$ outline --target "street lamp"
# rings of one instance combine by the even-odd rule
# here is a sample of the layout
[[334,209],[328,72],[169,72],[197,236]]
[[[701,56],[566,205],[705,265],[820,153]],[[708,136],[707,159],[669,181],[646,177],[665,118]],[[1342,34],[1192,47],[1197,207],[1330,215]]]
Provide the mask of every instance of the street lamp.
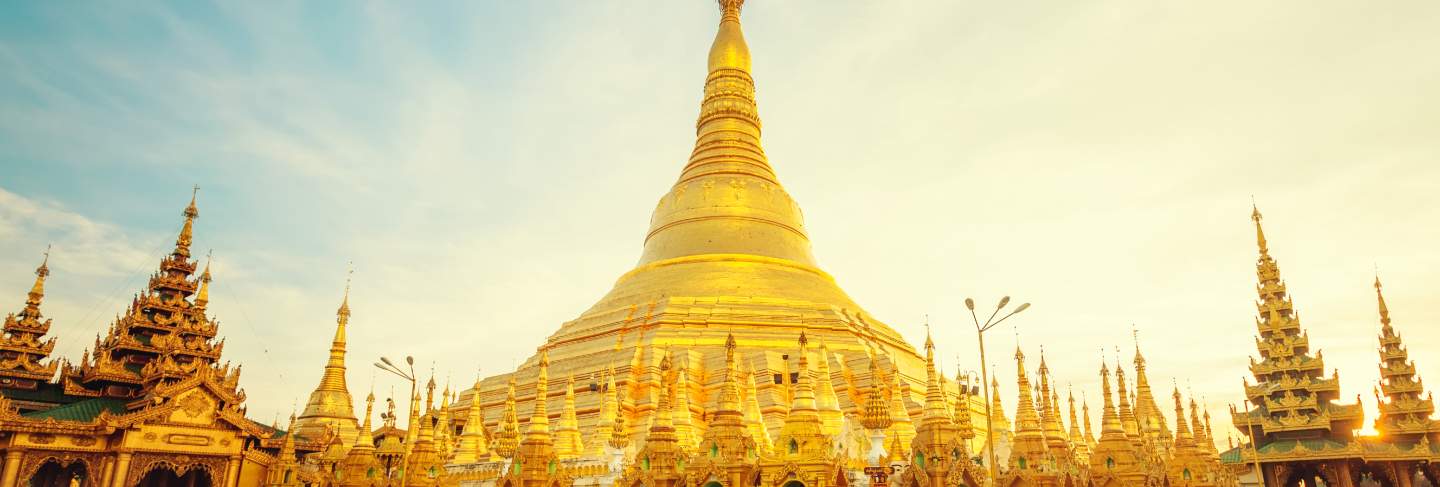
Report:
[[[397,366],[388,358],[382,356],[379,362],[375,362],[374,365],[381,370],[386,371],[410,382],[411,386],[411,390],[409,398],[411,411],[415,411],[415,399],[417,384],[413,367],[414,361],[413,357],[406,355],[405,360],[407,365],[407,369],[402,369]],[[402,471],[408,461],[408,455],[413,445],[406,444],[405,454],[402,457],[401,467]],[[418,419],[412,417],[408,421],[408,425],[412,430]],[[401,475],[400,487],[404,487],[406,483],[405,475]],[[370,432],[361,432],[364,434],[370,434]]]
[[998,477],[997,455],[994,446],[993,413],[991,409],[991,392],[989,386],[989,382],[983,335],[987,331],[1012,316],[1027,309],[1031,303],[1023,303],[997,320],[996,316],[1010,303],[1010,296],[1004,296],[999,302],[996,308],[982,325],[975,312],[975,304],[973,299],[966,297],[965,304],[971,315],[976,328],[981,362],[982,383],[981,387],[985,389],[986,430],[987,431],[986,444],[989,451],[989,466],[991,481],[994,482]]
[[[957,411],[957,414],[961,414],[970,415],[970,409],[969,398],[971,395],[970,388],[972,383],[978,381],[982,381],[980,374],[972,369],[957,372],[957,382],[963,377],[964,381],[961,387],[965,388],[963,396],[966,399],[963,405],[963,411]],[[973,448],[971,441],[973,438],[973,428],[971,431],[972,437],[964,439],[966,444],[967,449]],[[988,385],[982,383],[980,385],[988,390]],[[988,404],[986,405],[988,414]]]

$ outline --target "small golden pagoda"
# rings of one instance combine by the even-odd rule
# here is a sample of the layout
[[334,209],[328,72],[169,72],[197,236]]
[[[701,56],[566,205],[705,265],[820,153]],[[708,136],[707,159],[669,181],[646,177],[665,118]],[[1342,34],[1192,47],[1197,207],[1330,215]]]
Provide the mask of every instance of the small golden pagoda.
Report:
[[910,465],[894,484],[903,487],[979,486],[984,474],[970,459],[970,452],[963,440],[960,429],[953,420],[953,416],[945,410],[946,399],[940,387],[934,363],[934,344],[928,332],[925,347],[926,352],[927,384],[925,406],[917,433],[911,446]]
[[691,460],[686,466],[686,477],[692,485],[707,485],[711,482],[717,482],[727,486],[748,486],[757,473],[756,462],[761,453],[746,424],[741,404],[739,371],[736,362],[736,343],[732,335],[728,335],[726,346],[726,359],[721,388],[713,418]]
[[1176,427],[1173,442],[1173,454],[1167,465],[1167,479],[1170,486],[1179,487],[1189,486],[1204,487],[1212,487],[1218,485],[1217,470],[1196,442],[1195,438],[1186,422],[1184,408],[1178,387],[1173,390],[1174,405],[1176,414]]
[[1015,356],[1017,364],[1017,384],[1018,396],[1014,423],[1015,427],[1009,458],[1009,470],[1016,474],[1027,474],[1050,471],[1054,469],[1045,439],[1040,417],[1035,409],[1030,382],[1026,371],[1024,354],[1017,345]]
[[1110,375],[1107,364],[1102,364],[1101,368],[1103,404],[1102,410],[1101,435],[1090,457],[1090,465],[1089,478],[1095,487],[1112,487],[1145,485],[1149,476],[1142,465],[1140,456],[1132,440],[1127,436],[1112,398]]
[[[39,308],[44,296],[45,279],[49,274],[48,260],[50,251],[47,247],[42,263],[35,271],[36,279],[26,298],[24,308],[17,314],[6,315],[0,340],[0,388],[27,391],[38,391],[40,384],[49,382],[55,375],[58,365],[56,361],[47,361],[56,344],[56,338],[44,338],[51,326],[51,320],[44,318]],[[35,403],[17,399],[12,403],[23,412],[44,408],[54,403]]]
[[[643,444],[635,454],[633,460],[618,480],[617,485],[630,487],[642,485],[646,487],[673,487],[683,482],[687,453],[683,451],[676,437],[673,421],[675,410],[673,405],[674,387],[662,387],[657,408]],[[670,377],[673,361],[671,355],[667,352],[662,359],[659,367],[661,376]],[[674,385],[673,380],[665,383]]]
[[351,284],[347,282],[342,302],[336,313],[336,329],[319,384],[311,394],[302,413],[297,420],[295,433],[302,437],[314,439],[323,438],[327,433],[336,435],[345,449],[354,444],[360,430],[346,381],[346,329],[352,313],[347,300]]
[[375,397],[372,391],[366,398],[366,409],[363,423],[359,430],[362,434],[357,434],[355,442],[348,451],[341,467],[336,484],[347,487],[361,487],[385,485],[387,480],[384,467],[377,460],[375,442],[370,433],[372,424],[371,419]]
[[1440,423],[1432,419],[1435,409],[1432,395],[1421,396],[1424,390],[1422,381],[1416,377],[1416,368],[1400,338],[1392,326],[1388,307],[1385,302],[1381,283],[1378,275],[1374,281],[1382,331],[1379,336],[1380,374],[1380,384],[1375,394],[1380,413],[1374,423],[1375,429],[1383,436],[1414,442],[1424,437],[1433,443],[1440,444]]
[[779,433],[774,451],[759,458],[759,480],[756,485],[771,487],[779,487],[797,480],[807,487],[843,487],[849,484],[842,466],[843,459],[839,456],[831,437],[825,433],[824,426],[817,407],[813,374],[809,366],[808,338],[802,330],[797,341],[799,345],[797,379],[794,384],[793,401]]
[[438,423],[439,419],[434,408],[435,381],[433,377],[428,381],[424,408],[425,413],[411,423],[417,424],[416,439],[410,447],[409,452],[405,459],[403,481],[407,487],[432,487],[445,484],[448,473],[445,467],[445,458],[437,447],[435,440],[435,427]]
[[549,426],[549,418],[546,405],[548,396],[548,368],[550,364],[547,351],[542,350],[540,354],[539,368],[533,410],[525,435],[512,459],[509,469],[497,480],[496,485],[519,487],[542,487],[554,484],[569,485],[571,481],[560,467],[560,461]]

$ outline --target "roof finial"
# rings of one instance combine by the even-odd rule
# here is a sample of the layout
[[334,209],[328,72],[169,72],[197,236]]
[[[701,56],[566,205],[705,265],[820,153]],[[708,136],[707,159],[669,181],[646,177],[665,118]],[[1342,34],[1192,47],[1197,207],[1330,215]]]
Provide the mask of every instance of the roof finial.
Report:
[[1382,325],[1388,328],[1391,322],[1387,305],[1383,295],[1382,284],[1378,275],[1378,265],[1374,284],[1376,290],[1378,306]]
[[348,296],[350,291],[354,270],[353,261],[349,261],[347,264],[348,268],[347,273],[346,283],[341,305],[337,312],[337,316],[342,323],[347,322],[351,314],[348,304]]
[[1262,215],[1255,204],[1252,195],[1252,219],[1255,223],[1257,235],[1257,242],[1259,249],[1262,254],[1268,254],[1268,249],[1266,240],[1261,223],[1263,219]]

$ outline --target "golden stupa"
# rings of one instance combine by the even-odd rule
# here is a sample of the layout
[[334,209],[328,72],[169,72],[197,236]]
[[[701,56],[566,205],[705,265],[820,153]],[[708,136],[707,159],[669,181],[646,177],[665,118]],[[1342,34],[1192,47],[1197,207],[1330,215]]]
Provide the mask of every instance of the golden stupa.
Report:
[[[857,305],[815,261],[800,208],[783,187],[764,153],[749,52],[739,21],[740,1],[722,0],[722,19],[711,47],[694,148],[677,181],[657,202],[637,267],[621,276],[605,296],[574,320],[565,323],[538,348],[548,353],[552,375],[573,376],[590,388],[575,398],[583,431],[597,423],[606,371],[611,370],[629,399],[627,424],[645,426],[659,398],[647,384],[658,383],[655,371],[667,348],[674,351],[677,368],[686,369],[696,416],[703,419],[719,389],[727,333],[734,333],[743,363],[760,375],[788,385],[795,369],[794,342],[802,330],[828,350],[827,366],[833,363],[837,381],[846,374],[850,360],[864,360],[872,347],[918,391],[923,390],[924,360],[900,335]],[[778,427],[786,399],[783,388],[762,384],[760,406],[772,428]],[[505,398],[508,375],[487,378],[482,385],[482,399],[487,411],[497,415]],[[523,390],[534,386],[538,352],[515,372]],[[867,385],[870,376],[862,362],[857,362],[856,385]],[[839,406],[853,410],[855,398],[840,393]],[[468,409],[471,395],[465,392],[456,409]],[[906,406],[918,411],[921,404],[912,396]]]

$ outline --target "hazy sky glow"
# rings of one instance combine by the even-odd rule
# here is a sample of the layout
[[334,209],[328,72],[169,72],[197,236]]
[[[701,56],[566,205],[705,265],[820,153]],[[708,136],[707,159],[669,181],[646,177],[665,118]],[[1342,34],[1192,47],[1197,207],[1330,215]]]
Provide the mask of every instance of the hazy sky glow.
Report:
[[[1266,232],[1313,343],[1340,372],[1344,396],[1361,395],[1372,421],[1378,324],[1371,280],[1378,264],[1396,325],[1424,377],[1440,377],[1440,252],[1440,4],[1431,1],[1113,2],[867,2],[751,0],[742,19],[752,51],[767,152],[781,179],[804,210],[818,260],[869,311],[920,344],[928,313],[947,369],[979,367],[964,297],[988,304],[1007,293],[1034,306],[1014,320],[1033,367],[1043,344],[1057,379],[1096,396],[1101,348],[1132,357],[1130,325],[1138,325],[1162,408],[1172,379],[1208,399],[1222,447],[1254,343],[1254,232],[1248,219],[1251,194],[1267,217]],[[349,380],[357,399],[373,382],[382,398],[397,381],[373,374],[376,356],[412,354],[459,384],[507,370],[602,295],[637,259],[651,209],[679,173],[691,148],[707,50],[719,14],[712,1],[436,2],[417,9],[398,3],[31,3],[6,5],[0,23],[0,311],[18,311],[46,243],[56,245],[44,311],[55,320],[56,355],[74,359],[122,309],[173,242],[192,183],[202,186],[195,247],[216,253],[211,313],[221,320],[227,359],[243,363],[251,415],[263,422],[303,401],[319,377],[350,259],[355,262]],[[992,331],[989,343],[1009,408],[1015,406],[1012,327]]]

